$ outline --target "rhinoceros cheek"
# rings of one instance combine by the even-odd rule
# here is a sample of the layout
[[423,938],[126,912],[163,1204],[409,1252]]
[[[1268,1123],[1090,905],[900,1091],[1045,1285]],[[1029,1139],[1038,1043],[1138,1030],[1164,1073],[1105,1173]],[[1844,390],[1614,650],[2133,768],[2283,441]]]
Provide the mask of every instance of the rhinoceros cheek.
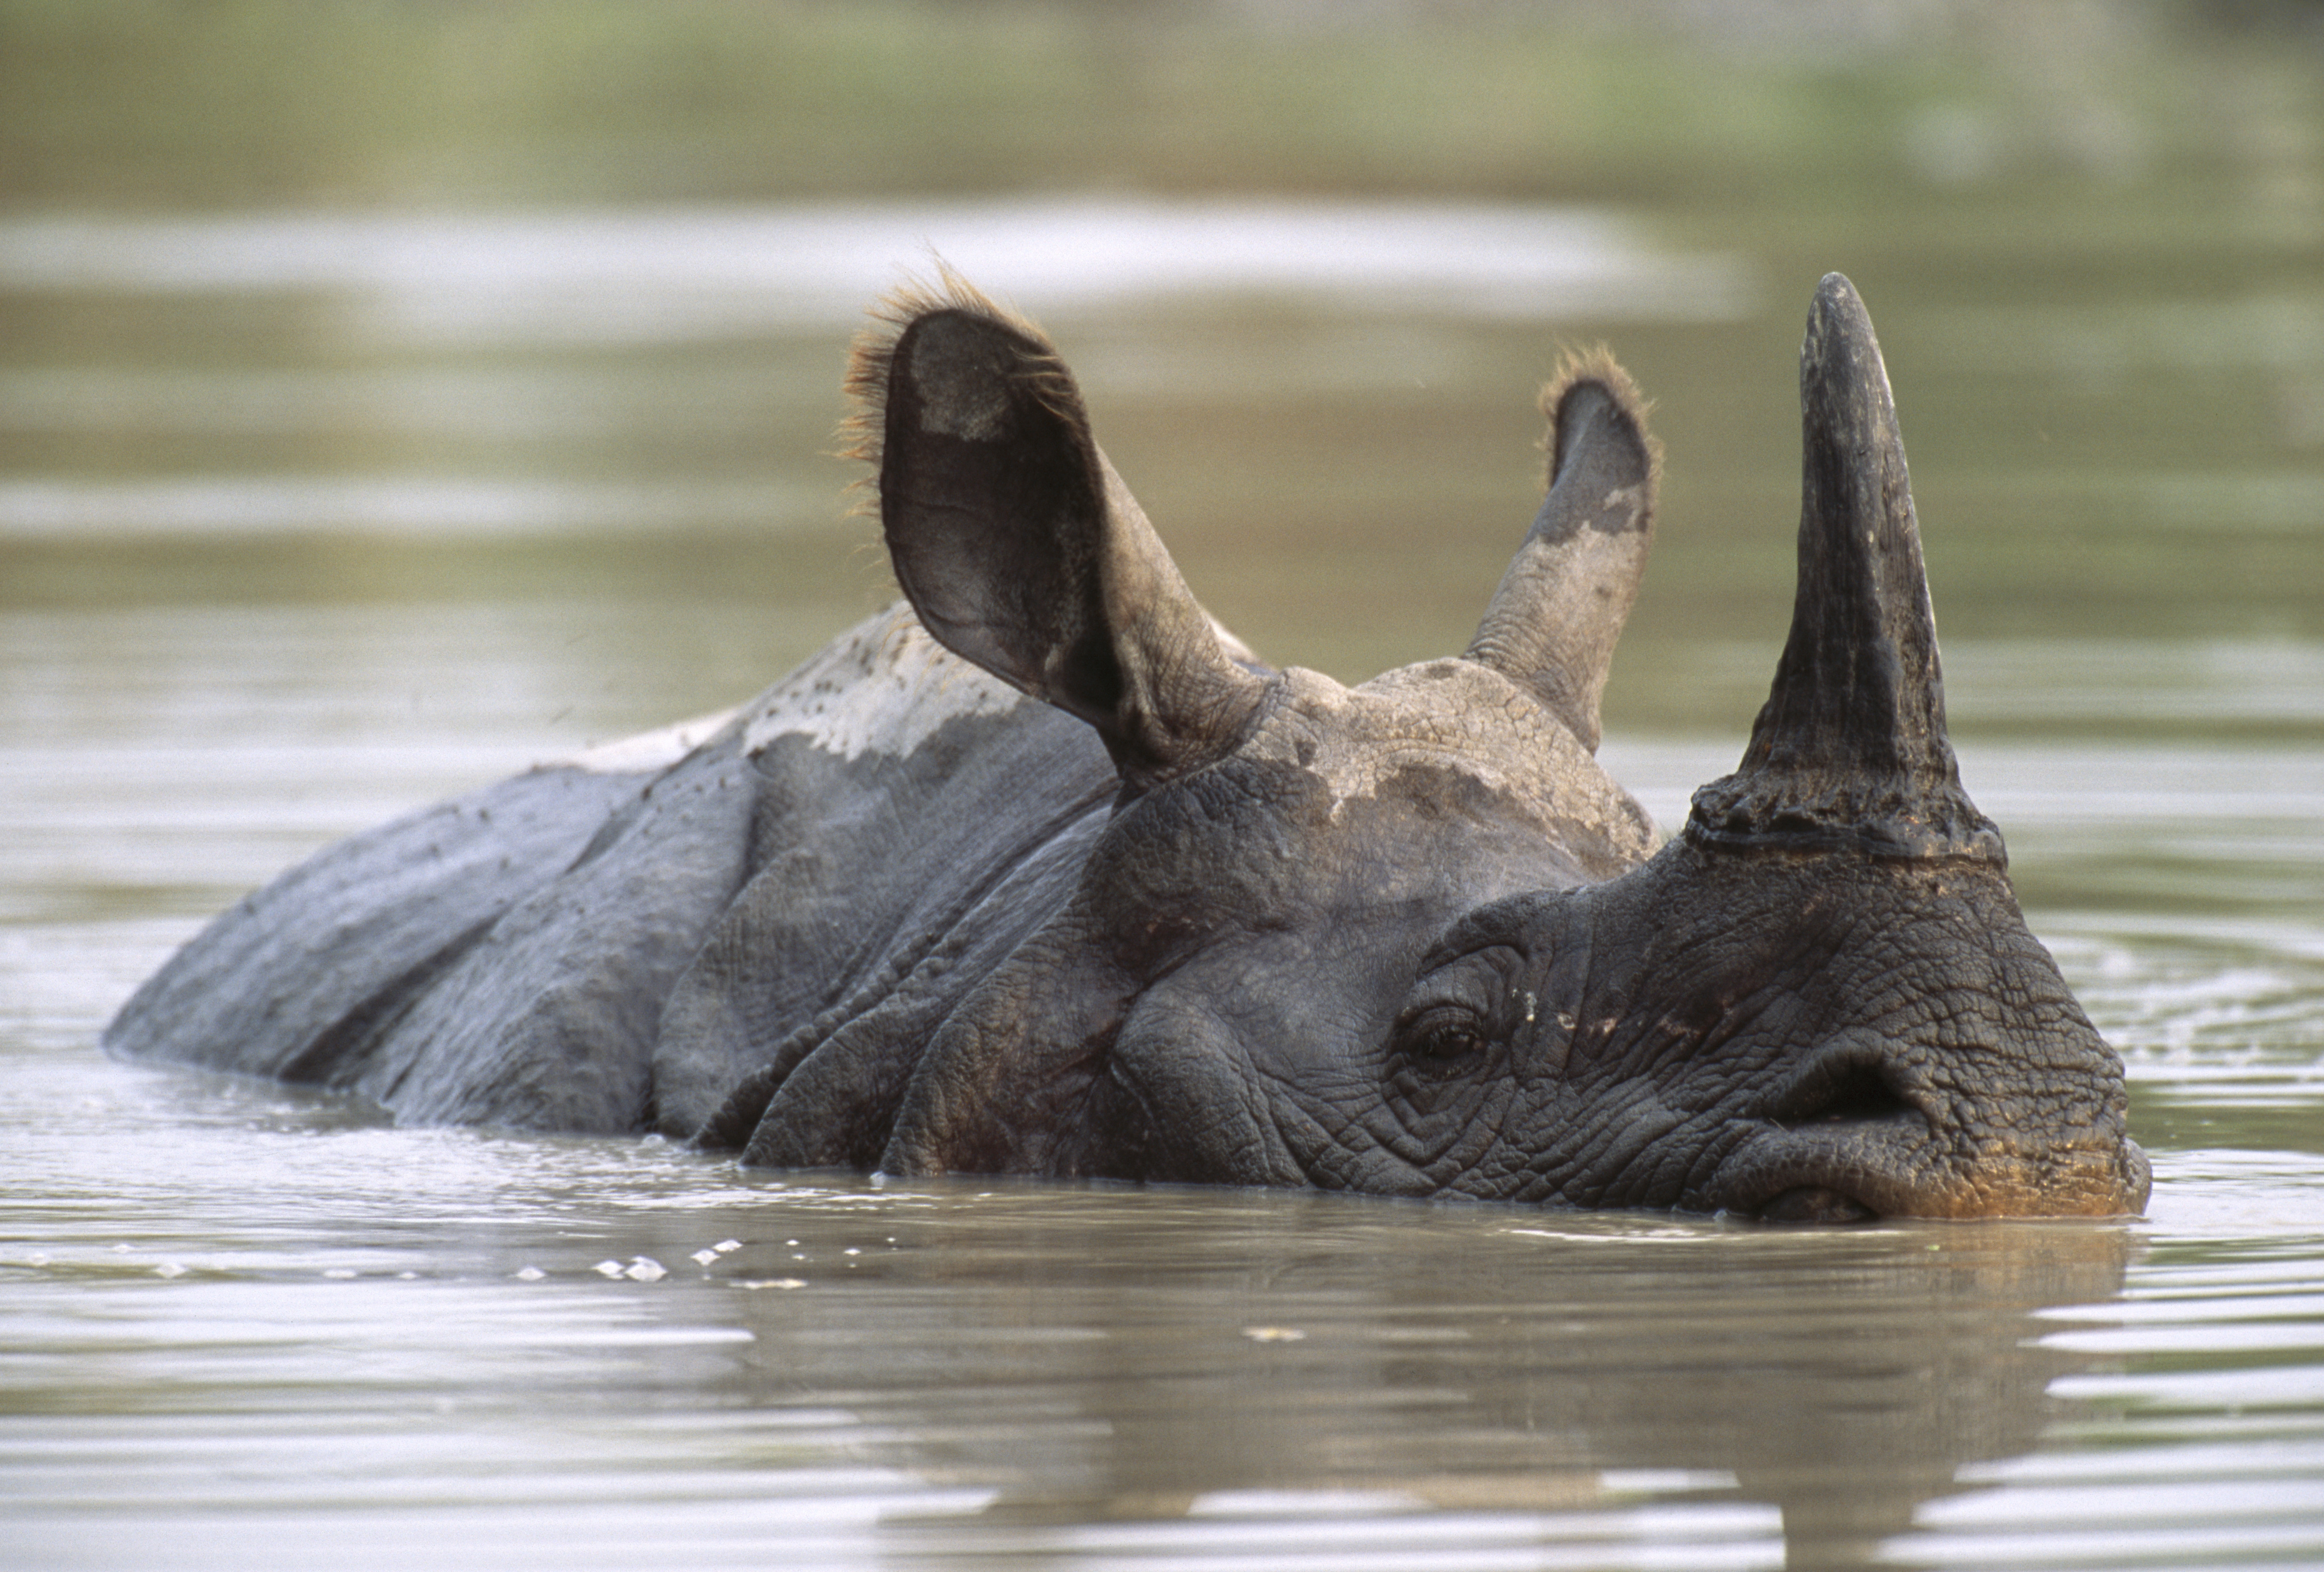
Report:
[[1096,1145],[1105,1153],[1109,1176],[1159,1181],[1297,1187],[1308,1181],[1273,1116],[1265,1084],[1231,1034],[1197,1004],[1150,994],[1139,999],[1118,1036],[1091,1101]]

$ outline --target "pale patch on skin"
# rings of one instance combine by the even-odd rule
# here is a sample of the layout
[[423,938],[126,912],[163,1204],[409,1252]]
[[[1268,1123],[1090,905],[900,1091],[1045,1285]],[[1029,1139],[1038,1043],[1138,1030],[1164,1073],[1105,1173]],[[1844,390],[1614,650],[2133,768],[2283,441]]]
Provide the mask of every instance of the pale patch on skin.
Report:
[[[1643,860],[1659,841],[1649,818],[1575,739],[1509,680],[1472,660],[1442,659],[1390,671],[1354,689],[1297,666],[1281,673],[1287,701],[1246,745],[1246,757],[1292,764],[1324,781],[1335,820],[1348,801],[1376,796],[1382,783],[1413,764],[1452,768],[1534,813],[1545,835],[1557,840],[1561,821],[1598,823],[1616,846]],[[908,757],[953,718],[1004,714],[1030,700],[1022,693],[947,651],[925,631],[907,603],[899,602],[845,633],[802,667],[746,705],[593,748],[556,763],[596,773],[642,773],[668,768],[706,741],[740,729],[744,752],[756,755],[783,736],[805,736],[816,749],[851,761],[868,754]],[[1244,647],[1222,627],[1216,629],[1231,651],[1248,659]]]
[[[781,735],[805,735],[820,749],[851,760],[869,752],[901,757],[917,749],[942,723],[954,717],[1005,713],[1027,700],[1023,694],[946,651],[925,632],[907,603],[899,602],[848,632],[786,679],[748,703],[586,749],[578,753],[545,761],[542,768],[570,768],[595,774],[651,773],[665,769],[719,734],[741,726],[745,751],[756,754]],[[1213,622],[1222,643],[1236,659],[1254,660],[1246,645]]]
[[550,761],[543,768],[571,768],[595,774],[624,774],[654,772],[665,769],[728,727],[742,712],[741,705],[642,733],[593,746],[577,754]]
[[1294,666],[1282,675],[1290,693],[1281,711],[1288,723],[1268,723],[1245,746],[1244,757],[1291,763],[1322,779],[1331,795],[1333,819],[1350,800],[1375,796],[1383,783],[1414,763],[1447,768],[1470,776],[1485,788],[1532,810],[1549,839],[1559,840],[1559,823],[1579,820],[1601,825],[1612,845],[1641,860],[1658,844],[1651,820],[1574,737],[1508,679],[1473,660],[1443,659],[1392,670],[1352,690],[1318,674]]
[[821,750],[851,761],[868,753],[899,757],[913,753],[946,722],[960,717],[1003,714],[1029,701],[1025,694],[942,648],[922,628],[908,606],[900,602],[849,631],[745,709],[744,750],[755,755],[785,735],[804,736]]

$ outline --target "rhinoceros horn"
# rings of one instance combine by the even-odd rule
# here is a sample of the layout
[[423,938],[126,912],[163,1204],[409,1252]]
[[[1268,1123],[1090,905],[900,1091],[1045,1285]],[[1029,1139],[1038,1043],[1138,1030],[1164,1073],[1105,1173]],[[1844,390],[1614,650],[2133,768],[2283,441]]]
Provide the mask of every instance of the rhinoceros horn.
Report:
[[1697,791],[1685,834],[1696,846],[1721,850],[1855,848],[1885,858],[1969,857],[2005,861],[2000,834],[1964,794],[1947,735],[1938,646],[1907,472],[1890,388],[1870,319],[1851,282],[1837,272],[1821,280],[1803,345],[1803,488],[1794,615],[1787,644],[1738,770]]

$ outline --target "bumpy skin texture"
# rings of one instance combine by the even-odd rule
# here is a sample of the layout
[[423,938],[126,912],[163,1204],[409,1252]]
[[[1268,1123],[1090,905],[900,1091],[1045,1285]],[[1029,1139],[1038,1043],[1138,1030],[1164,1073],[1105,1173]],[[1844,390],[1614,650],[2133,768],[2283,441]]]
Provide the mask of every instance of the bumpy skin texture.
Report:
[[2017,915],[2005,876],[1990,864],[1903,865],[1838,853],[1772,850],[1744,862],[1677,841],[1632,876],[1590,888],[1522,896],[1473,913],[1423,970],[1389,1048],[1406,1057],[1387,1110],[1406,1150],[1426,1152],[1424,1130],[1492,1131],[1496,1137],[1450,1187],[1492,1197],[1798,1217],[2115,1212],[2146,1189],[2144,1162],[2125,1140],[2117,1065]]
[[1837,274],[1820,290],[1802,363],[1808,460],[1794,636],[1740,770],[1701,792],[1685,835],[1657,850],[1647,817],[1595,764],[1599,694],[1647,550],[1659,462],[1635,389],[1602,354],[1573,364],[1548,391],[1550,493],[1465,652],[1346,688],[1313,672],[1265,668],[1206,617],[1094,441],[1073,380],[1039,334],[966,290],[900,299],[857,351],[858,449],[877,465],[881,522],[908,603],[872,619],[733,715],[530,774],[332,849],[223,915],[133,997],[106,1034],[114,1052],[351,1089],[411,1120],[679,1135],[758,1163],[1315,1186],[1394,1195],[1729,1211],[1781,1219],[2128,1212],[2144,1202],[2145,1160],[2125,1135],[2123,1074],[2016,911],[1997,834],[1962,794],[1944,733],[1941,678],[1901,446],[1868,318]]

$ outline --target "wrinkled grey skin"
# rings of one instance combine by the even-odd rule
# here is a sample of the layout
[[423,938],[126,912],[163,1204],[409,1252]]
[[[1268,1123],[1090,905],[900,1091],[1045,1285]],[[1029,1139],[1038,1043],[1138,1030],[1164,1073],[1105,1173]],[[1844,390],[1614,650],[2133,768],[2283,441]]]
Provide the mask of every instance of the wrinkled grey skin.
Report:
[[414,1121],[679,1135],[761,1163],[1326,1187],[1390,1195],[1729,1211],[1774,1218],[2131,1213],[2145,1200],[2146,1163],[2125,1135],[2122,1070],[2019,916],[1997,834],[1958,785],[1903,454],[1869,319],[1837,274],[1818,291],[1802,363],[1806,459],[1795,626],[1741,769],[1699,793],[1686,832],[1666,844],[1595,761],[1599,694],[1646,553],[1657,468],[1635,391],[1601,355],[1549,391],[1552,491],[1466,652],[1346,688],[1313,672],[1265,668],[1210,622],[1093,441],[1076,389],[1045,340],[966,290],[901,299],[857,355],[858,427],[906,604],[869,621],[734,715],[522,777],[333,848],[223,915],[136,994],[107,1032],[115,1052],[354,1090]]

